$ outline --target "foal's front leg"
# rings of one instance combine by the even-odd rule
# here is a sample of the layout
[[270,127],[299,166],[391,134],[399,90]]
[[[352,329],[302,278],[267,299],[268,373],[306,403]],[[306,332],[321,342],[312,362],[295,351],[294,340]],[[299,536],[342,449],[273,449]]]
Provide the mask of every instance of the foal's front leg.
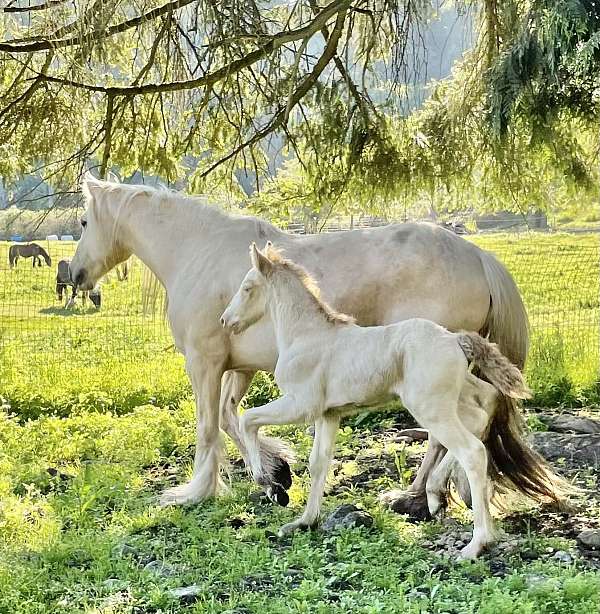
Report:
[[318,522],[325,484],[335,445],[335,439],[339,426],[339,417],[322,417],[315,422],[315,437],[309,460],[309,469],[311,476],[311,487],[306,508],[301,516],[292,522],[282,526],[278,533],[282,536],[291,533],[300,528],[312,527]]
[[247,410],[240,418],[240,426],[242,438],[247,454],[250,467],[253,477],[258,484],[262,486],[269,497],[278,504],[285,506],[289,503],[289,497],[283,485],[275,481],[262,464],[258,434],[258,430],[261,426],[300,423],[308,421],[311,412],[299,406],[295,397],[287,394],[265,405]]

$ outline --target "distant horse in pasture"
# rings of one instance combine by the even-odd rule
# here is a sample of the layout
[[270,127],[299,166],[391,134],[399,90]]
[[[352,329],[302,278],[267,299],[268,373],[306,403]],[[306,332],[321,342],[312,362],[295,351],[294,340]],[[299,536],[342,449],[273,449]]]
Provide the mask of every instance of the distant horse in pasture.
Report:
[[[70,260],[64,259],[59,261],[57,269],[56,282],[56,293],[59,301],[63,301],[63,292],[67,301],[64,308],[68,309],[74,306],[78,291],[71,279],[69,270]],[[101,306],[101,292],[98,286],[89,291],[83,291],[81,294],[83,304],[88,297],[98,310]],[[71,297],[68,299],[68,289],[71,288]]]
[[10,246],[9,251],[9,264],[11,269],[17,266],[18,257],[25,258],[33,257],[33,267],[37,266],[41,268],[42,264],[40,256],[44,258],[47,266],[51,267],[51,259],[48,253],[42,247],[35,243],[31,243],[27,244],[15,244]]

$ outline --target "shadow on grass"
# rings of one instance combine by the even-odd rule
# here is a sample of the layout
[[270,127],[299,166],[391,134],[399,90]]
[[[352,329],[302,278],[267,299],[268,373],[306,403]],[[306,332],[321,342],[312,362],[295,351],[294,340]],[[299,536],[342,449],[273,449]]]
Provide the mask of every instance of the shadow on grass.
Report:
[[54,315],[68,317],[68,316],[79,315],[94,314],[98,312],[98,309],[94,307],[80,308],[75,307],[75,308],[68,309],[62,306],[60,307],[50,307],[44,308],[39,310],[39,313],[46,315]]

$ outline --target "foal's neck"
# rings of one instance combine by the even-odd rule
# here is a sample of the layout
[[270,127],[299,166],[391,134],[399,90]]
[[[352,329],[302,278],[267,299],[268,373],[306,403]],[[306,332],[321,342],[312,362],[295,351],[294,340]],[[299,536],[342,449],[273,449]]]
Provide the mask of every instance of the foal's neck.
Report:
[[301,282],[297,281],[291,284],[287,283],[278,284],[277,281],[272,281],[269,290],[268,302],[271,319],[275,328],[276,340],[279,352],[288,347],[296,340],[303,338],[310,334],[318,334],[330,330],[333,325],[318,308],[313,299],[305,288],[301,287]]

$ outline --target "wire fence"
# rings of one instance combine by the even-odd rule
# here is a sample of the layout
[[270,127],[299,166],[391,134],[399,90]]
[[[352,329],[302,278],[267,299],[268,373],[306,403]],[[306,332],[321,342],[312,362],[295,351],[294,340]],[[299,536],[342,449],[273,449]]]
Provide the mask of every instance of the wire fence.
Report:
[[[90,389],[101,390],[119,377],[138,380],[148,388],[159,385],[169,386],[168,378],[175,378],[180,386],[185,379],[180,358],[172,350],[172,340],[164,314],[163,299],[144,305],[142,288],[147,277],[147,269],[139,260],[131,258],[128,279],[120,281],[113,270],[102,282],[102,306],[97,310],[90,301],[79,296],[74,306],[66,308],[66,296],[60,301],[55,293],[58,261],[72,258],[77,243],[60,241],[37,241],[51,256],[51,265],[32,266],[32,259],[20,259],[14,269],[9,267],[8,242],[0,242],[0,398],[6,388],[13,386],[44,388],[54,386],[58,380],[69,382],[78,381],[77,393]],[[509,236],[473,236],[468,239],[493,252],[505,263],[515,278],[523,295],[531,322],[532,344],[527,376],[536,391],[547,395],[558,387],[569,388],[568,394],[590,400],[598,386],[600,363],[600,252],[597,234],[572,236],[529,233]],[[87,381],[82,380],[82,372],[86,373]]]

